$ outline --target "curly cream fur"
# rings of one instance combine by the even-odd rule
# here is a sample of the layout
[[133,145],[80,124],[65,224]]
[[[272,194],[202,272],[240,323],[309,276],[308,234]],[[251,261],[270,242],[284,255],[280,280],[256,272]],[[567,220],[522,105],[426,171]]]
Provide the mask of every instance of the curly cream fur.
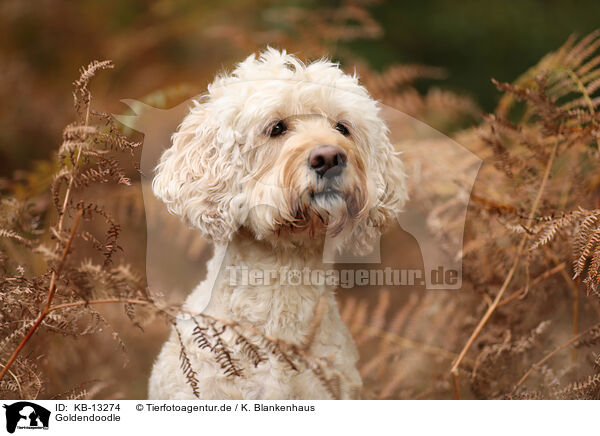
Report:
[[[327,60],[320,60],[306,65],[284,51],[268,49],[258,57],[251,55],[231,73],[218,76],[201,99],[197,100],[173,137],[171,147],[164,152],[157,167],[153,185],[154,194],[166,203],[168,209],[215,243],[215,257],[208,265],[209,277],[194,290],[186,301],[186,310],[198,311],[252,326],[269,335],[299,345],[307,334],[317,303],[324,296],[330,304],[309,351],[320,356],[333,356],[335,367],[343,376],[342,398],[350,398],[361,383],[356,366],[358,355],[350,334],[340,318],[332,288],[324,285],[278,285],[244,286],[231,284],[228,266],[242,266],[256,270],[324,268],[321,261],[325,239],[333,240],[338,250],[349,249],[356,253],[368,253],[385,225],[400,212],[406,200],[403,165],[388,138],[389,131],[379,115],[379,109],[355,75],[344,74],[337,65]],[[179,321],[182,337],[200,381],[200,396],[206,399],[257,399],[328,398],[327,391],[310,371],[297,373],[275,359],[256,367],[242,362],[244,377],[226,377],[209,351],[197,349],[192,340],[192,321]],[[179,367],[179,340],[173,332],[155,363],[150,380],[149,394],[151,398],[194,398],[193,393]],[[324,144],[338,146],[348,155],[348,163],[342,174],[325,185],[307,165],[311,149]],[[286,120],[288,131],[279,137],[269,137],[269,127],[279,120]],[[334,128],[338,121],[349,127],[350,135],[346,137]],[[336,190],[337,195],[318,195],[326,188]]]

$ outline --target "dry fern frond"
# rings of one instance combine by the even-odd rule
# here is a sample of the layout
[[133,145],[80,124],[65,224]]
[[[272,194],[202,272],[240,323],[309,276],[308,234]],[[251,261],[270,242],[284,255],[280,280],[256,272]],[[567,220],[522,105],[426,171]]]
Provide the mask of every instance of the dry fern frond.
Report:
[[194,394],[198,398],[200,398],[200,394],[198,384],[199,384],[197,374],[194,369],[189,358],[184,344],[182,340],[181,333],[175,320],[173,327],[177,335],[179,341],[180,347],[180,366],[186,378],[187,383],[191,388]]
[[600,374],[589,375],[584,381],[578,381],[568,384],[566,387],[552,391],[552,397],[560,399],[598,399],[600,386]]
[[237,336],[235,341],[235,345],[240,346],[242,354],[256,367],[263,362],[265,362],[267,359],[263,352],[258,345],[250,341],[247,337],[240,333],[236,332]]
[[223,326],[220,330],[216,327],[216,323],[210,323],[211,331],[211,337],[215,339],[215,342],[211,350],[214,353],[216,362],[221,366],[226,376],[240,377],[244,374],[242,370],[236,363],[237,359],[233,357],[233,352],[223,340],[221,336],[227,328],[227,326]]
[[558,233],[566,229],[570,230],[574,259],[573,266],[574,278],[583,275],[587,268],[587,274],[584,281],[587,287],[588,292],[596,292],[600,283],[600,224],[600,209],[586,210],[580,208],[556,218],[552,217],[541,218],[541,223],[531,231],[537,237],[531,245],[532,250],[550,243]]
[[363,77],[364,83],[367,88],[376,98],[387,96],[396,92],[403,86],[412,85],[417,79],[443,79],[446,75],[445,71],[441,68],[427,66],[416,64],[401,64],[399,65],[393,65],[380,74],[374,74],[364,67],[366,71]]
[[73,96],[75,108],[80,115],[85,108],[89,113],[89,107],[91,96],[88,86],[91,79],[95,76],[98,71],[105,69],[111,69],[115,67],[111,60],[100,61],[94,60],[85,68],[81,68],[80,72],[80,76],[73,84],[74,87]]
[[[121,227],[99,203],[74,200],[92,185],[103,183],[131,184],[115,153],[125,151],[131,152],[138,145],[117,133],[110,115],[92,110],[89,83],[98,71],[113,67],[110,61],[95,61],[82,71],[79,79],[75,81],[73,94],[78,121],[67,126],[63,133],[63,144],[58,148],[56,173],[48,189],[52,201],[39,208],[40,199],[30,198],[20,201],[15,198],[3,198],[0,210],[0,267],[9,274],[0,279],[3,291],[0,297],[3,307],[0,322],[0,333],[3,337],[0,358],[4,363],[0,377],[4,381],[8,374],[13,375],[21,398],[36,398],[42,388],[42,380],[35,364],[29,359],[22,358],[21,352],[37,331],[59,333],[65,336],[85,336],[100,331],[104,325],[112,332],[111,336],[121,350],[125,352],[125,343],[104,317],[86,304],[93,298],[106,297],[129,299],[138,298],[151,303],[143,280],[126,265],[111,266],[120,246]],[[88,260],[77,267],[72,261],[75,239],[87,242],[96,252],[87,252],[86,256],[101,256],[101,266]],[[48,236],[54,243],[42,242],[37,224],[53,204],[58,222],[49,225]],[[92,225],[96,221],[102,221],[107,228],[102,238],[96,235],[94,230],[80,230],[80,218]],[[125,313],[139,328],[138,314],[130,304],[124,304]],[[26,264],[37,265],[28,271],[16,260],[20,258],[26,259]],[[28,356],[39,356],[44,350],[28,350]],[[13,254],[10,258],[3,254],[7,246]],[[13,386],[4,385],[14,395]],[[15,243],[21,247],[18,251],[14,250]],[[32,272],[41,270],[36,276]]]

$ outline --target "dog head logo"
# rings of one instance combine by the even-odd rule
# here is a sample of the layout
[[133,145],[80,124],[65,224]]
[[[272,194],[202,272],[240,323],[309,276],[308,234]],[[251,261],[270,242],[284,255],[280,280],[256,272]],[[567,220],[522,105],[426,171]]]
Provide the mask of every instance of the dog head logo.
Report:
[[[259,57],[250,56],[229,75],[219,76],[208,88],[208,93],[186,106],[181,105],[172,110],[186,114],[171,142],[153,139],[154,133],[168,112],[126,102],[137,112],[136,116],[116,116],[123,123],[145,134],[143,154],[142,169],[145,201],[154,195],[166,203],[168,209],[209,240],[225,247],[241,230],[276,248],[292,247],[301,251],[320,250],[324,262],[373,263],[380,261],[379,242],[383,228],[396,221],[419,242],[423,256],[427,288],[460,289],[462,233],[470,191],[481,162],[476,156],[425,124],[373,100],[355,76],[344,74],[336,64],[323,60],[307,65],[286,53],[269,49]],[[428,207],[440,213],[452,213],[458,225],[440,244],[420,213],[408,201],[410,191],[419,189],[419,183],[443,188]],[[457,272],[456,282],[437,284],[431,279],[440,267]],[[420,136],[432,138],[427,149],[411,139]],[[449,157],[462,164],[460,169],[448,168]]]
[[22,401],[8,405],[4,405],[6,418],[6,428],[9,433],[14,433],[16,429],[48,429],[51,412],[43,407],[31,402]]

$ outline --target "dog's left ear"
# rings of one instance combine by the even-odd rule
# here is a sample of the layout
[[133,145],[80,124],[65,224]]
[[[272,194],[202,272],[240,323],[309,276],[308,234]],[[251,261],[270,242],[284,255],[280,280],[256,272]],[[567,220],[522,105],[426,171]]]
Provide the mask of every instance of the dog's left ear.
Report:
[[375,191],[372,201],[368,208],[366,218],[355,227],[351,240],[351,250],[353,254],[361,256],[369,254],[385,229],[396,220],[399,213],[401,213],[408,198],[406,183],[406,175],[403,162],[400,158],[400,153],[396,152],[389,139],[387,129],[384,125],[378,143],[373,147],[377,157],[375,166],[372,170],[374,178],[371,188]]
[[220,124],[211,116],[209,107],[205,104],[197,103],[183,121],[178,130],[172,137],[172,146],[163,153],[156,168],[152,186],[154,194],[166,204],[170,212],[180,216],[186,223],[200,230],[206,239],[221,243],[228,242],[239,227],[242,202],[239,184],[241,172],[239,152],[231,129],[222,129],[223,119]]

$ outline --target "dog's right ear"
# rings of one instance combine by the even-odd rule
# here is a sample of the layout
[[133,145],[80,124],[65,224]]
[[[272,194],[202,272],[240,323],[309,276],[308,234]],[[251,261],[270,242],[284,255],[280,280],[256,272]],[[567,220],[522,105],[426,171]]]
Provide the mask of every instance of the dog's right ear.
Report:
[[156,168],[152,186],[154,194],[166,204],[169,212],[180,216],[185,222],[201,231],[204,237],[210,240],[223,243],[229,241],[239,226],[239,220],[235,212],[239,211],[240,197],[239,181],[240,169],[237,164],[241,160],[234,158],[236,147],[234,136],[226,133],[232,130],[216,124],[209,115],[210,111],[206,105],[197,102],[172,137],[172,146],[164,151]]

